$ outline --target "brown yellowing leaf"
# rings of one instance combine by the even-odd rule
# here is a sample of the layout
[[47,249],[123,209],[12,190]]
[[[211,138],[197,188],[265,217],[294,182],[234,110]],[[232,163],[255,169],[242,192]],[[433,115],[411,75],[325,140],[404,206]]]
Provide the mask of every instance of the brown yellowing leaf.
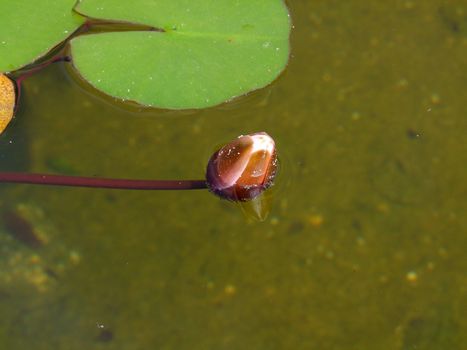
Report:
[[6,75],[0,73],[0,134],[3,132],[13,117],[16,97],[16,94],[14,84]]

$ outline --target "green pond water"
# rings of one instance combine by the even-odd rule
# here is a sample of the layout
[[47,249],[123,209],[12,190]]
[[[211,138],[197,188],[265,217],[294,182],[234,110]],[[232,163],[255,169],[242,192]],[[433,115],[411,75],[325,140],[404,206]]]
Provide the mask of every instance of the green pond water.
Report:
[[278,80],[265,89],[219,107],[187,113],[143,110],[114,103],[73,80],[64,63],[54,64],[25,82],[20,108],[14,121],[0,139],[2,169],[129,178],[202,179],[208,157],[221,144],[245,132],[266,131],[275,138],[281,160],[281,172],[275,188],[271,212],[263,223],[248,219],[235,204],[217,199],[206,191],[139,192],[1,184],[0,212],[13,211],[28,221],[42,238],[42,247],[32,248],[14,238],[6,228],[0,227],[0,349],[120,349],[124,350],[279,349],[440,349],[461,350],[467,348],[467,78],[467,1],[296,1],[288,1],[293,20],[292,55],[288,68]]

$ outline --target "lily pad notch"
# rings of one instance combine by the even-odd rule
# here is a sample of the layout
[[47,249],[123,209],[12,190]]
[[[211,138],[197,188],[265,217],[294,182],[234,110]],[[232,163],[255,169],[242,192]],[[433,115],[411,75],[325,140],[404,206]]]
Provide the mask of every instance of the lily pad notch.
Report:
[[76,5],[75,10],[88,18],[131,23],[162,29],[157,31],[104,32],[78,36],[69,41],[73,67],[85,81],[106,94],[124,100],[131,100],[142,105],[170,109],[196,109],[214,106],[270,84],[286,67],[289,57],[290,16],[283,0],[219,0],[215,2],[162,0],[158,1],[136,0],[130,3],[117,0],[83,0]]

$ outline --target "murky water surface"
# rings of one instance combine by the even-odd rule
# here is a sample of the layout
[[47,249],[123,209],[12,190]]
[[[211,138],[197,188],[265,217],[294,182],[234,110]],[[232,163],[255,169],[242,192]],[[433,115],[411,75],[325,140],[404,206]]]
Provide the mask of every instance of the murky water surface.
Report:
[[[274,85],[227,105],[191,113],[127,109],[96,96],[71,79],[64,63],[54,65],[26,81],[20,112],[0,141],[2,169],[137,178],[202,178],[207,159],[217,146],[240,134],[264,130],[275,137],[282,165],[271,213],[265,223],[248,220],[234,204],[219,200],[206,191],[166,192],[142,192],[1,185],[0,274],[0,344],[2,349],[254,349],[451,349],[466,349],[467,340],[467,167],[467,79],[467,3],[463,1],[296,1],[288,1],[295,25],[292,37],[293,54],[288,69]],[[39,242],[13,234],[15,227],[26,223]]]

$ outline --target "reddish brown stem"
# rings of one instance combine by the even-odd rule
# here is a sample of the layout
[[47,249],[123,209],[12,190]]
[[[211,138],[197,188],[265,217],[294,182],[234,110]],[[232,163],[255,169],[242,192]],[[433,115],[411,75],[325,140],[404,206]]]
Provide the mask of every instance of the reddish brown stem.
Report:
[[0,172],[0,182],[32,184],[61,186],[84,187],[119,189],[146,190],[176,190],[203,189],[207,188],[206,181],[202,180],[146,180],[124,179],[119,179],[73,176],[45,174],[30,173],[8,172]]
[[27,78],[46,67],[53,63],[60,62],[70,62],[71,58],[67,56],[64,56],[58,55],[40,64],[33,66],[33,67],[22,74],[17,78],[15,80],[18,86],[19,87],[22,81]]
[[16,87],[15,112],[15,114],[19,105],[19,101],[21,96],[21,83],[27,78],[51,64],[53,63],[65,61],[63,62],[70,62],[71,58],[67,56],[62,56],[58,55],[42,63],[37,65],[26,71],[14,79],[12,78],[15,83]]

